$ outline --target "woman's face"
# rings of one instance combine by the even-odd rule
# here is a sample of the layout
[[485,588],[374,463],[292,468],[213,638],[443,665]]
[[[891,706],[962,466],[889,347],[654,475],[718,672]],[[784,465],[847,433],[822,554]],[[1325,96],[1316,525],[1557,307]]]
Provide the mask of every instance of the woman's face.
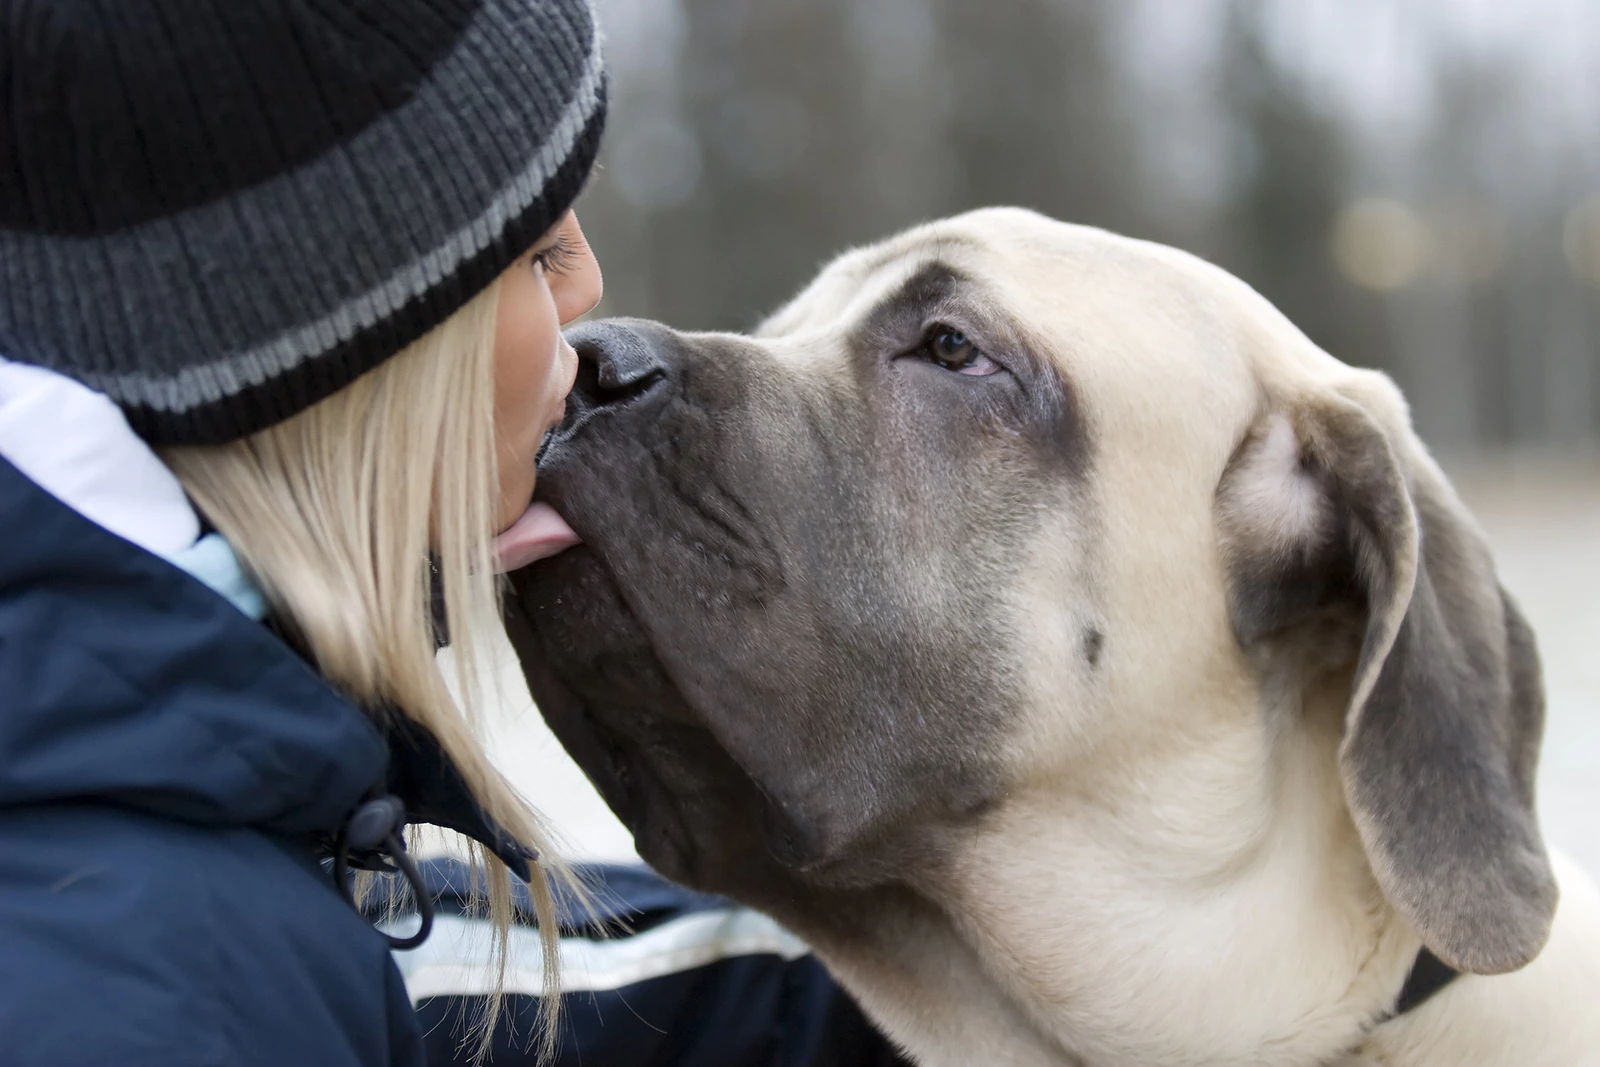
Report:
[[500,488],[496,530],[505,530],[527,510],[536,480],[535,458],[545,433],[561,420],[577,368],[577,356],[561,335],[560,327],[594,308],[602,295],[602,273],[573,212],[569,211],[501,278],[495,339],[495,425]]

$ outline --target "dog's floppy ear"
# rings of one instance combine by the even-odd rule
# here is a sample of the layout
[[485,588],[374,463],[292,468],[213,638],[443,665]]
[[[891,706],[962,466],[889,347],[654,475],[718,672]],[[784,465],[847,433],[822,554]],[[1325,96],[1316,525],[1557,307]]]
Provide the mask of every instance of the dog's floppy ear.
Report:
[[1348,607],[1363,628],[1339,756],[1344,793],[1379,886],[1432,952],[1459,970],[1488,975],[1518,969],[1538,955],[1549,934],[1558,894],[1534,814],[1534,773],[1545,710],[1536,647],[1528,626],[1498,584],[1483,539],[1409,426],[1394,389],[1353,388],[1350,395],[1335,391],[1263,414],[1235,454],[1218,490],[1218,508],[1234,629],[1246,648]]

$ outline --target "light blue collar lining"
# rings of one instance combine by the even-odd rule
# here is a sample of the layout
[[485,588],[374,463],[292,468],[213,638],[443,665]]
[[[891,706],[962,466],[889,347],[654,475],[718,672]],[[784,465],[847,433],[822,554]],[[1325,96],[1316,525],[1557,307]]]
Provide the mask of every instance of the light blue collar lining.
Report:
[[244,570],[230,544],[219,534],[214,532],[205,535],[187,548],[164,556],[167,561],[185,571],[226,599],[245,615],[256,621],[262,620],[267,614],[266,602],[259,588]]

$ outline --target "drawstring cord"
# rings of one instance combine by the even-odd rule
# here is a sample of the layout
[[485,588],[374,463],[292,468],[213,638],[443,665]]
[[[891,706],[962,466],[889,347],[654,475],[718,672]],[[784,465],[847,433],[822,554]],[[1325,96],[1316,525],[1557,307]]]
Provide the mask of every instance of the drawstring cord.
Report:
[[392,950],[409,950],[420,946],[430,935],[434,917],[433,901],[414,860],[406,850],[403,834],[405,815],[403,803],[394,795],[383,795],[365,801],[355,809],[340,830],[335,840],[333,877],[340,894],[355,908],[356,904],[349,886],[349,872],[351,868],[402,874],[411,888],[421,922],[417,932],[404,939],[383,933]]

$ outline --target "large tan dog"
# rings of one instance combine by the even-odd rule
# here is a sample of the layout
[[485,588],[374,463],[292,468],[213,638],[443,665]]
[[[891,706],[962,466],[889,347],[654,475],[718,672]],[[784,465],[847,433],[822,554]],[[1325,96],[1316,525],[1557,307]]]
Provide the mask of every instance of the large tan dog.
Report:
[[1544,850],[1532,805],[1543,702],[1534,638],[1497,583],[1482,537],[1416,436],[1390,380],[1331,359],[1239,281],[1186,254],[1013,210],[988,210],[927,226],[839,259],[754,337],[678,334],[651,322],[602,322],[574,335],[585,362],[569,422],[549,447],[540,489],[586,544],[514,575],[509,630],[544,714],[663,873],[766,909],[806,938],[879,1023],[923,1064],[1565,1066],[1600,1062],[1600,903],[1591,882]]

